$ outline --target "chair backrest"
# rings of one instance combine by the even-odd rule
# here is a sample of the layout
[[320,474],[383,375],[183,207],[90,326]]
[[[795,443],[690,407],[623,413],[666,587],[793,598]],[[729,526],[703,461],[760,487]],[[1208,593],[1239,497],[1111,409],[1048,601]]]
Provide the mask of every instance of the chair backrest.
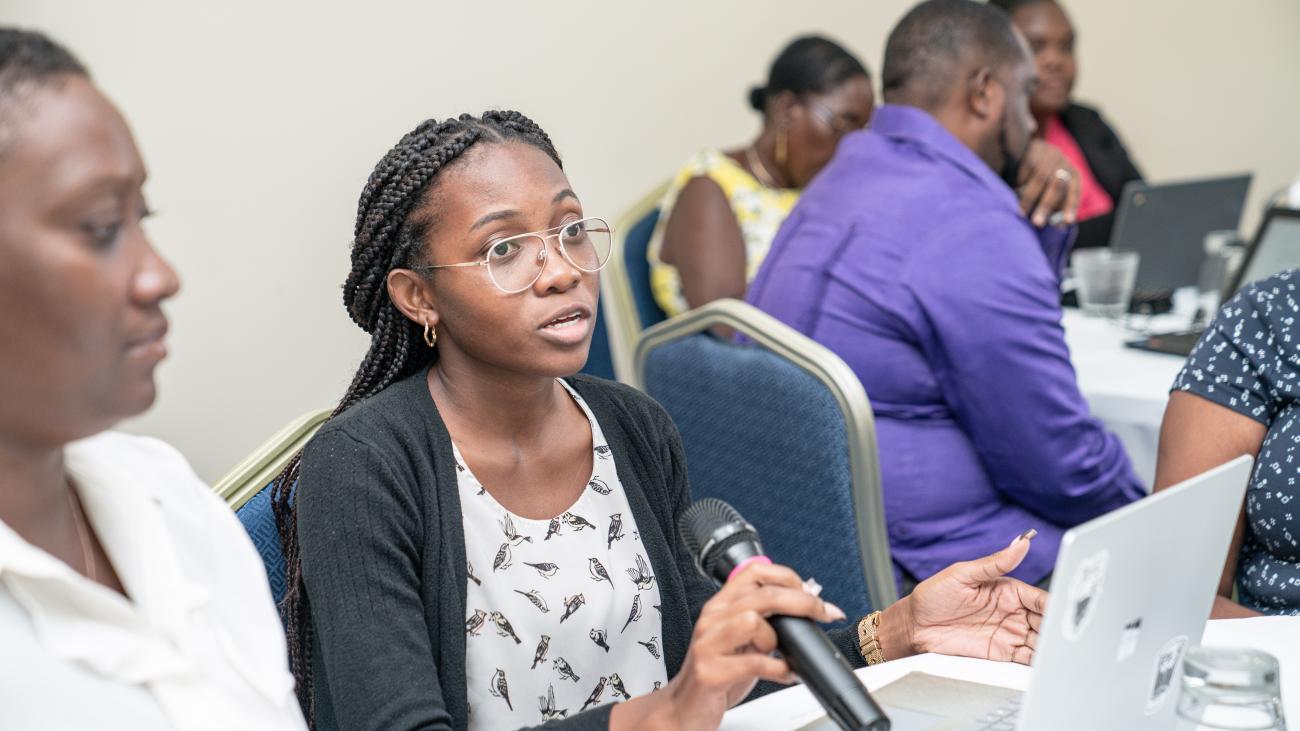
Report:
[[[884,516],[872,410],[863,387],[848,366],[832,352],[761,311],[733,299],[718,300],[648,329],[636,348],[637,384],[666,408],[679,429],[684,444],[693,499],[717,497],[733,505],[758,529],[766,550],[776,560],[820,581],[825,596],[855,618],[898,599]],[[707,330],[718,325],[730,327],[748,339],[744,344],[720,339]]]
[[272,485],[275,479],[299,450],[303,448],[331,413],[332,409],[324,409],[303,415],[286,426],[259,447],[216,483],[214,490],[234,511],[248,533],[263,561],[274,598],[278,604],[286,589],[286,566],[271,503]]
[[642,330],[664,320],[666,316],[654,299],[650,285],[650,267],[647,258],[647,250],[659,220],[659,206],[669,184],[665,183],[657,187],[622,215],[614,224],[616,238],[614,255],[602,275],[602,309],[615,374],[620,382],[631,383],[634,376],[634,349]]
[[609,316],[606,303],[603,298],[597,310],[595,321],[593,325],[593,334],[589,349],[588,358],[581,372],[590,375],[610,380],[616,380],[617,376],[614,366],[614,358],[609,335]]

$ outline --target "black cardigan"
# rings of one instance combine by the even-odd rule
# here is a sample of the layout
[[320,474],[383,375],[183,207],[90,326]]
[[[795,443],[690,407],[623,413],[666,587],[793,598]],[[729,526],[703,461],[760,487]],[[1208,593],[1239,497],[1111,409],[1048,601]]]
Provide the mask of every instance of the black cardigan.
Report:
[[[427,388],[423,370],[329,421],[306,447],[296,499],[302,566],[314,624],[314,689],[317,728],[354,730],[467,729],[469,714],[465,678],[466,556],[451,440]],[[568,379],[589,406],[607,439],[662,595],[663,658],[670,678],[678,673],[687,652],[694,619],[715,588],[699,574],[677,532],[677,518],[690,501],[682,444],[674,424],[658,404],[633,388],[586,376]],[[611,704],[545,726],[568,729],[606,729]],[[835,644],[852,663],[863,665],[854,624],[829,632]],[[756,694],[776,687],[763,683]]]
[[[1131,181],[1144,179],[1142,174],[1130,157],[1119,137],[1096,109],[1073,103],[1060,115],[1063,126],[1071,133],[1080,148],[1094,177],[1118,207],[1124,185]],[[1080,222],[1078,235],[1074,249],[1109,245],[1114,218],[1114,212]]]

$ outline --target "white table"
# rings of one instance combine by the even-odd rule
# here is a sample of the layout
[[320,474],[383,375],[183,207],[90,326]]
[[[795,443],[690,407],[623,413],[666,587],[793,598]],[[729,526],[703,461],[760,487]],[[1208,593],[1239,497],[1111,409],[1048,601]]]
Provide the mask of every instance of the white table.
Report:
[[[1284,712],[1289,713],[1293,726],[1300,713],[1300,617],[1268,617],[1248,619],[1211,621],[1207,625],[1202,644],[1212,646],[1254,647],[1272,653],[1280,662]],[[859,670],[857,674],[870,690],[876,690],[911,672],[917,671],[963,680],[1024,690],[1028,687],[1031,671],[1027,666],[936,655],[922,655]],[[724,719],[719,731],[789,731],[818,718],[823,712],[806,688],[796,686],[755,700],[731,710]]]
[[[1095,416],[1120,438],[1138,475],[1149,487],[1154,479],[1159,431],[1170,388],[1183,363],[1184,358],[1128,348],[1123,343],[1141,336],[1109,320],[1085,316],[1078,310],[1067,307],[1063,319],[1063,326],[1081,391]],[[1152,318],[1152,331],[1170,331],[1188,327],[1188,318],[1170,315]]]

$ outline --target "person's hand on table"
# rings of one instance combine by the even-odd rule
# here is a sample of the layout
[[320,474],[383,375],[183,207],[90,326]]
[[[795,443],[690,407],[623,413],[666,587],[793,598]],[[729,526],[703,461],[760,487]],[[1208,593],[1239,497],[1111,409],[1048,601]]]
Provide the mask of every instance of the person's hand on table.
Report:
[[1034,138],[1031,142],[1019,169],[1018,184],[1016,189],[1022,212],[1036,228],[1042,228],[1050,223],[1068,225],[1076,222],[1081,187],[1078,172],[1059,149],[1041,139]]
[[1047,592],[1005,576],[1021,563],[1029,551],[1031,535],[1017,537],[1006,549],[974,561],[958,563],[920,583],[911,594],[882,612],[877,636],[886,659],[896,659],[913,654],[929,652],[1027,664],[1032,661],[1047,600]]

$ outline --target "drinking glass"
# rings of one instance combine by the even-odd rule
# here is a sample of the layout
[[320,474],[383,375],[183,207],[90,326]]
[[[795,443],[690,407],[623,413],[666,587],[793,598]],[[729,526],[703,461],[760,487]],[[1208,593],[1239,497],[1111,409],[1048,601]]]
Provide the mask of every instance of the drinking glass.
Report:
[[1285,731],[1285,722],[1280,696],[1279,664],[1276,658],[1265,652],[1249,649],[1196,647],[1188,650],[1184,658],[1181,691],[1177,707],[1180,730]]
[[1100,248],[1080,250],[1073,255],[1072,266],[1078,289],[1078,301],[1084,313],[1093,316],[1116,318],[1121,317],[1128,311],[1136,280],[1140,257],[1137,251]]

